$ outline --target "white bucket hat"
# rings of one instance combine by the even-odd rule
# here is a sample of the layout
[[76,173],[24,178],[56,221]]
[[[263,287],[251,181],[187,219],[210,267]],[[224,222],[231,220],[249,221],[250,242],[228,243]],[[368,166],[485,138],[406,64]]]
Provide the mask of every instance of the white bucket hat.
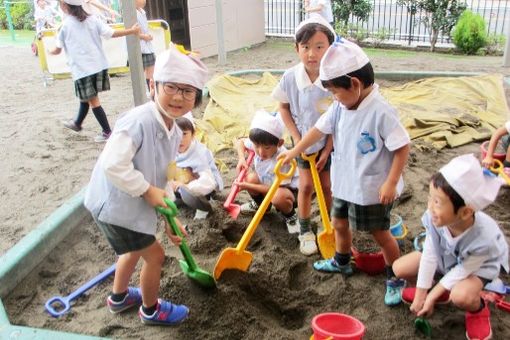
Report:
[[440,172],[453,189],[462,197],[465,203],[476,211],[483,209],[495,200],[502,182],[496,177],[485,175],[482,167],[479,162],[473,154],[468,154],[456,157],[440,169]]
[[205,64],[197,57],[192,54],[187,55],[182,53],[176,48],[174,44],[170,44],[169,48],[157,56],[155,64],[153,77],[154,81],[163,82],[172,82],[190,85],[202,90],[208,78],[208,70]]
[[64,2],[70,5],[79,6],[81,6],[83,4],[83,0],[64,0]]
[[320,79],[325,81],[344,76],[350,73],[358,70],[365,66],[369,61],[368,57],[358,45],[345,39],[340,38],[339,41],[334,42],[328,49],[321,60],[319,73]]
[[295,39],[299,32],[305,25],[314,23],[319,24],[326,27],[333,35],[334,36],[334,40],[336,40],[337,35],[331,24],[326,21],[326,19],[321,16],[317,15],[319,16],[313,16],[299,23],[295,30]]
[[284,128],[281,119],[276,115],[274,115],[263,110],[258,110],[255,114],[251,123],[250,130],[257,128],[267,132],[279,139],[281,139],[283,135]]

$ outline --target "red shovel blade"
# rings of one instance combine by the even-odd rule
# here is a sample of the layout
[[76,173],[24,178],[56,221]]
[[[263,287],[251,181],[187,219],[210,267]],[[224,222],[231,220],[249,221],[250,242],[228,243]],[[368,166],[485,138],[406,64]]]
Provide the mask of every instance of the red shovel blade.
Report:
[[230,216],[234,219],[238,219],[237,218],[239,214],[241,209],[240,206],[241,205],[231,203],[228,207],[225,207],[225,208]]

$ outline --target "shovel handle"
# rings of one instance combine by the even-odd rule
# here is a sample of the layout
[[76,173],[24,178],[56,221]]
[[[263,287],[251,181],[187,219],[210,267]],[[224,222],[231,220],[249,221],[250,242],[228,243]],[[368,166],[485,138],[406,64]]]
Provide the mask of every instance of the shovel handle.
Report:
[[309,155],[302,153],[301,158],[309,162],[310,166],[310,169],[315,190],[317,197],[321,217],[325,230],[328,234],[332,232],[332,228],[329,217],[321,184],[317,169],[315,160],[318,154],[316,153]]
[[269,190],[266,194],[264,199],[257,210],[236,248],[236,252],[241,252],[245,250],[248,244],[251,239],[253,234],[264,215],[273,197],[279,187],[282,180],[289,178],[292,176],[297,166],[296,161],[292,160],[291,164],[289,171],[285,173],[281,173],[280,170],[284,159],[279,159],[274,169],[275,178]]
[[490,167],[490,169],[491,171],[499,174],[505,181],[509,186],[510,184],[510,179],[506,173],[504,172],[504,168],[502,163],[500,160],[496,159],[494,159],[494,165]]
[[249,155],[247,161],[247,167],[242,169],[238,175],[234,183],[231,188],[231,190],[224,204],[224,208],[227,209],[229,208],[235,199],[237,195],[240,190],[239,185],[235,184],[237,182],[244,180],[244,179],[253,160],[255,153],[253,150],[249,150]]
[[174,234],[181,238],[181,243],[179,246],[184,258],[188,265],[191,271],[195,271],[198,267],[192,256],[188,246],[184,237],[180,229],[175,222],[175,218],[178,214],[178,210],[174,202],[169,199],[165,197],[164,200],[168,207],[166,208],[158,206],[156,209],[158,212],[165,216]]

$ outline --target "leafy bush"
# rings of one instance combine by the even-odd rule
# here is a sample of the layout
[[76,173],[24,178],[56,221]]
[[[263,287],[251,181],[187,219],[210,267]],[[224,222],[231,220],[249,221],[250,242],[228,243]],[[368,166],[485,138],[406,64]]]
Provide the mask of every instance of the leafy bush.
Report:
[[503,50],[506,39],[504,35],[502,34],[492,34],[487,37],[487,42],[485,48],[485,53],[488,55],[496,55],[500,54]]
[[335,22],[335,30],[341,37],[348,38],[351,40],[353,40],[359,44],[368,37],[368,31],[362,25],[350,24],[345,25],[340,22]]
[[[31,1],[20,3],[15,3],[10,5],[10,11],[14,28],[15,29],[32,29],[34,20],[33,19],[33,7]],[[4,7],[0,12],[0,27],[4,29],[8,29],[8,23],[6,15],[4,0],[0,0],[0,6]]]
[[475,54],[478,50],[486,45],[487,41],[486,27],[484,19],[478,14],[473,13],[469,10],[465,10],[460,17],[453,33],[453,42],[460,50],[467,54]]
[[374,47],[380,47],[384,41],[389,39],[392,33],[392,31],[391,29],[383,28],[373,34],[372,38],[373,40]]

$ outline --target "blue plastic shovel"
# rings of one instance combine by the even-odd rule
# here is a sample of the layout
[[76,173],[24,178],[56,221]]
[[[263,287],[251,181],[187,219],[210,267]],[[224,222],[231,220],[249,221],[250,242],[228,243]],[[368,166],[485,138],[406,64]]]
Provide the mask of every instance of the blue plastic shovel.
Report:
[[56,296],[51,298],[47,301],[45,305],[45,309],[54,317],[58,317],[66,313],[70,310],[71,306],[71,301],[75,299],[80,296],[94,286],[103,281],[115,272],[116,265],[115,264],[110,267],[77,289],[76,291],[65,297]]

